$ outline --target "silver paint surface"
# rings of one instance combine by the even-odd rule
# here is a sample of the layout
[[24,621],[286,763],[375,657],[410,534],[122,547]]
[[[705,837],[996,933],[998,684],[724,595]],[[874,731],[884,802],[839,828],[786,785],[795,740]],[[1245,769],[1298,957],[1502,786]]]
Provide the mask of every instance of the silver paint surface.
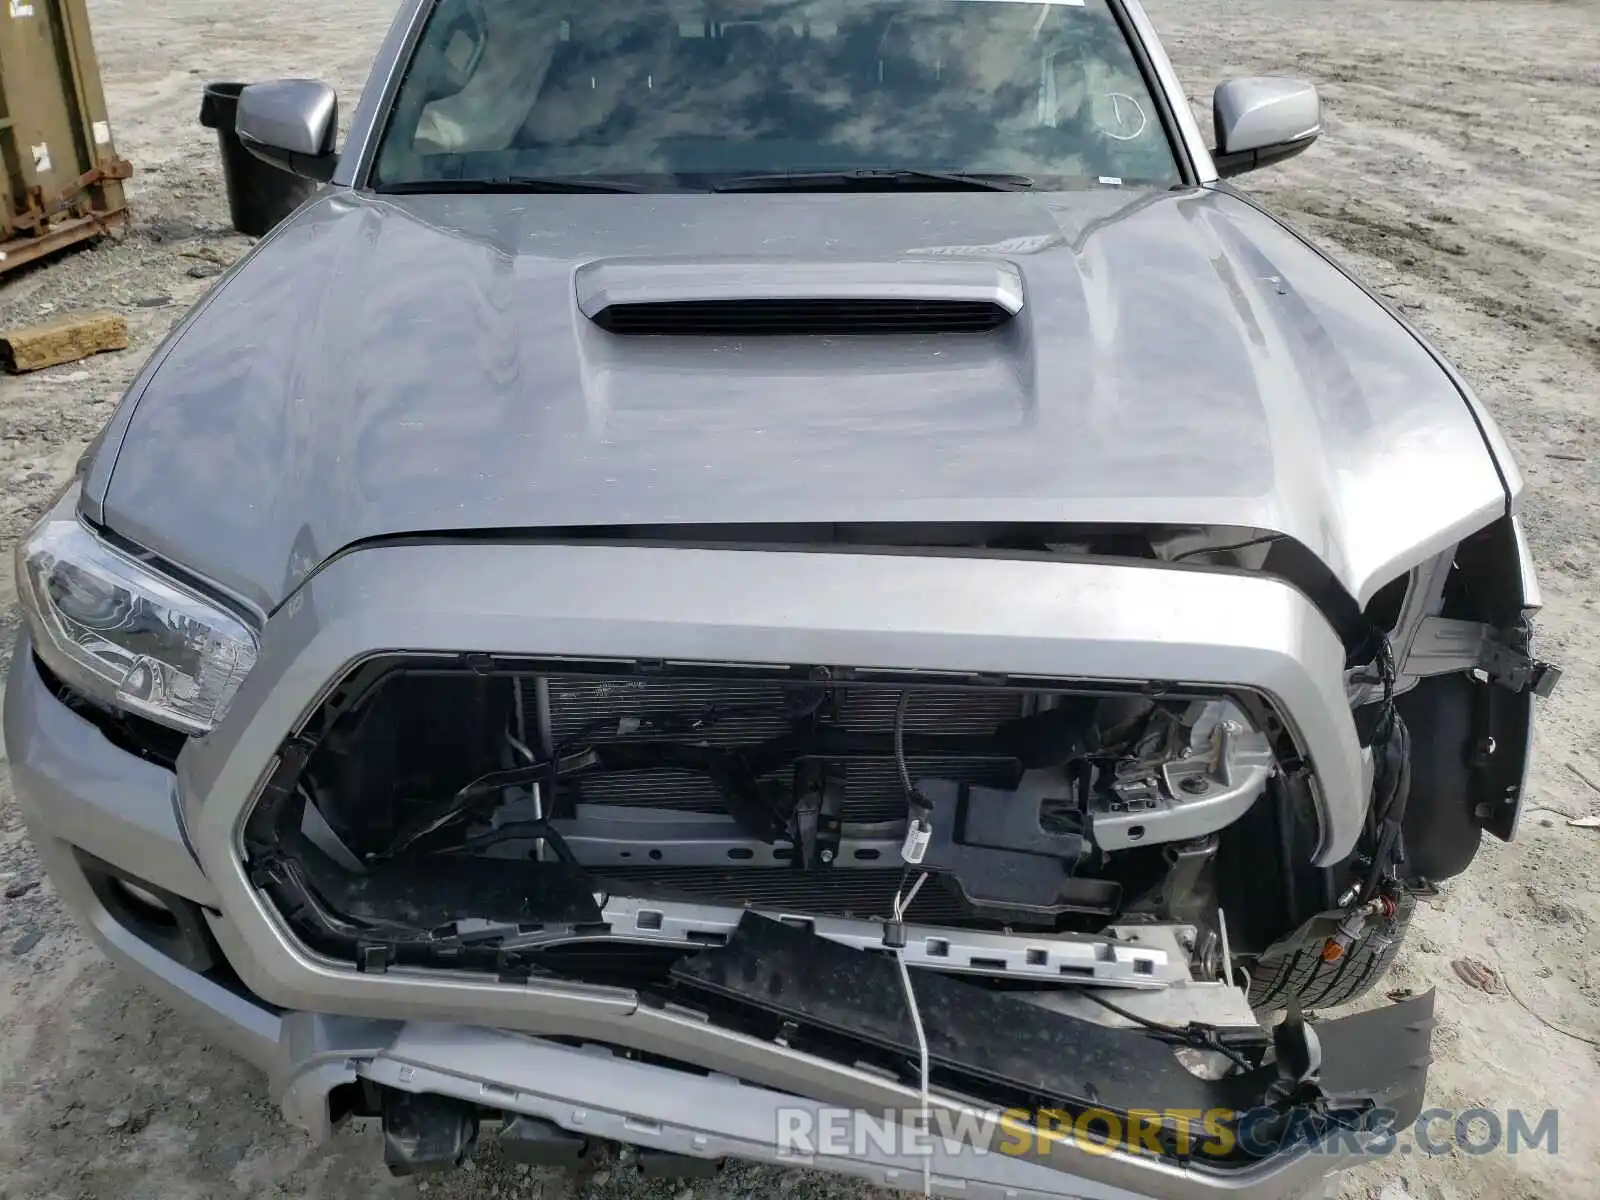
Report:
[[[1045,521],[1238,525],[1287,533],[1313,549],[1357,598],[1506,510],[1506,491],[1469,402],[1426,348],[1386,310],[1288,230],[1225,189],[1143,193],[1108,187],[1077,193],[382,197],[337,190],[278,229],[222,285],[126,400],[88,477],[90,515],[265,611],[276,606],[327,557],[359,540],[393,534],[649,523]],[[1011,265],[1022,277],[1026,307],[1004,333],[983,338],[645,339],[605,335],[579,311],[574,273],[610,259],[657,259],[674,272],[701,262],[827,262],[870,278],[877,262],[942,262],[951,257]]]
[[1213,103],[1219,152],[1235,153],[1302,141],[1319,135],[1322,129],[1320,100],[1314,87],[1305,81],[1284,77],[1250,77],[1223,81],[1216,90]]
[[280,80],[246,86],[239,97],[235,129],[242,139],[308,158],[315,158],[331,152],[337,128],[337,101],[335,92],[325,84],[310,80]]

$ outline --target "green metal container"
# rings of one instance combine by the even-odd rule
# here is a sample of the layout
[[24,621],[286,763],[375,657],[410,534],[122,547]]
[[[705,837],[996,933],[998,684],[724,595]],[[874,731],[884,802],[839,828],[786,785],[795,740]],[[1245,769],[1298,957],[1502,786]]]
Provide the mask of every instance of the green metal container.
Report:
[[100,237],[127,218],[122,183],[132,167],[116,155],[84,0],[0,0],[0,190],[0,273],[66,246]]

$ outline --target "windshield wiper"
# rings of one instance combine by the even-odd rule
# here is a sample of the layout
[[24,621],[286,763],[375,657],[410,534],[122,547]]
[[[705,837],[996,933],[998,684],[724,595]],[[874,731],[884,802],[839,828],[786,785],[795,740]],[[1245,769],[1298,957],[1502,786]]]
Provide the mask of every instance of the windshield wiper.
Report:
[[[892,168],[757,174],[732,178],[713,185],[713,192],[768,192],[850,190],[963,190],[1008,191],[1028,190],[1034,186],[1033,178],[1018,174],[963,172]],[[942,188],[930,189],[929,185],[942,185]]]
[[378,193],[395,195],[501,193],[645,193],[658,190],[645,184],[580,176],[526,176],[519,175],[477,179],[413,180],[380,185],[375,189]]

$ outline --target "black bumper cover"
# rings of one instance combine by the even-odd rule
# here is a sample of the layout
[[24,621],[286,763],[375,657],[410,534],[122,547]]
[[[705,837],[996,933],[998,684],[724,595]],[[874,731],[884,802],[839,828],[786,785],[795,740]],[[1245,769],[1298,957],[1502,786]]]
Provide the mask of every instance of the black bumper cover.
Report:
[[[1110,1113],[1122,1118],[1160,1114],[1171,1154],[1207,1135],[1201,1114],[1231,1113],[1235,1162],[1243,1163],[1358,1130],[1399,1131],[1414,1122],[1422,1107],[1434,1020],[1432,991],[1390,1006],[1313,1025],[1322,1050],[1321,1105],[1294,1110],[1269,1103],[1269,1089],[1279,1076],[1271,1063],[1215,1081],[1197,1077],[1179,1062],[1170,1043],[1144,1030],[1112,1027],[1048,1010],[1007,993],[921,970],[914,975],[917,1001],[927,1039],[934,1088],[1033,1113]],[[672,969],[680,1001],[706,1011],[715,1021],[766,1036],[782,1035],[791,1045],[843,1061],[871,1061],[903,1073],[919,1059],[915,1032],[894,959],[845,947],[775,920],[747,915],[728,944],[682,960]],[[1172,1114],[1196,1113],[1187,1136],[1179,1137]]]

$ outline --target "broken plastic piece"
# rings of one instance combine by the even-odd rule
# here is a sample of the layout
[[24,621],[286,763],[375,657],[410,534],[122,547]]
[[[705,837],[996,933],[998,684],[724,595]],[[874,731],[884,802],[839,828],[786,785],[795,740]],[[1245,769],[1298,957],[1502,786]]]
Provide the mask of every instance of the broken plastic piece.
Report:
[[496,1142],[502,1154],[510,1160],[532,1166],[569,1169],[580,1166],[589,1151],[589,1139],[539,1118],[517,1113],[506,1121]]
[[1289,1103],[1307,1103],[1311,1094],[1319,1091],[1323,1059],[1320,1041],[1314,1028],[1305,1020],[1297,998],[1291,995],[1283,1020],[1271,1031],[1279,1079],[1274,1087]]
[[362,943],[357,947],[357,970],[365,974],[382,974],[386,973],[390,957],[389,947],[380,944]]
[[686,1178],[707,1179],[715,1177],[722,1168],[723,1160],[712,1158],[700,1158],[647,1148],[640,1148],[636,1153],[635,1160],[641,1175],[647,1178],[681,1179]]
[[1040,816],[1045,794],[981,787],[945,779],[924,779],[917,783],[917,790],[930,804],[931,839],[921,865],[954,877],[967,901],[982,912],[1014,914],[1054,914],[1065,911],[1111,911],[1120,897],[1120,886],[1114,882],[1073,876],[1089,847],[1081,833],[1047,831]]
[[394,1176],[405,1176],[450,1169],[460,1166],[477,1139],[478,1121],[473,1108],[458,1101],[438,1096],[386,1090],[383,1099],[384,1162]]

